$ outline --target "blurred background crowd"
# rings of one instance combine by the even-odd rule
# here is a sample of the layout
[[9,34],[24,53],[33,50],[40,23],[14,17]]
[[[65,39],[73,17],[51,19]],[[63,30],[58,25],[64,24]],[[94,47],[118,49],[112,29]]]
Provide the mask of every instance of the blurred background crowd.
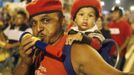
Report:
[[[134,72],[134,0],[101,0],[101,4],[103,9],[103,15],[100,17],[96,23],[98,27],[99,30],[101,31],[105,38],[115,39],[115,40],[119,46],[123,45],[122,48],[125,49],[126,49],[124,54],[123,54],[125,58],[124,64],[123,64],[121,69],[119,70],[122,70],[126,72]],[[25,9],[26,4],[32,1],[30,0],[0,0],[0,46],[0,75],[12,75],[12,73],[15,67],[19,61],[19,39],[20,33],[27,31],[32,33],[31,27],[29,22],[28,19],[29,18],[28,15],[27,11]],[[70,18],[70,11],[73,0],[61,0],[64,7],[63,10],[65,17],[65,21],[66,25],[68,25],[72,22]],[[120,28],[124,29],[122,31],[118,31],[118,25],[113,31],[113,24],[118,24],[118,22],[114,23],[115,20],[119,21],[119,19],[125,21],[129,26],[125,28],[124,24],[120,25],[119,29]],[[114,38],[114,34],[125,32],[128,32],[129,29],[130,35],[119,35],[119,37],[126,37],[121,43],[121,45],[119,41],[121,39],[116,39]],[[119,14],[121,18],[116,18],[117,15],[114,14],[113,10],[116,11],[121,10],[121,12],[119,12]],[[111,26],[111,21],[113,21],[113,22]]]

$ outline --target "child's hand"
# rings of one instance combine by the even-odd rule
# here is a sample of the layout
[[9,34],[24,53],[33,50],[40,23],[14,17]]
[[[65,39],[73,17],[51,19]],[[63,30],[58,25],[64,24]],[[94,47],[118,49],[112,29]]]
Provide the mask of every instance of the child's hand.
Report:
[[81,34],[82,33],[76,33],[78,34],[74,34],[68,35],[68,39],[67,37],[66,42],[67,45],[71,45],[74,41],[81,41],[83,37]]
[[105,39],[104,36],[102,34],[98,33],[92,33],[88,34],[88,37],[93,38],[98,38],[102,43]]

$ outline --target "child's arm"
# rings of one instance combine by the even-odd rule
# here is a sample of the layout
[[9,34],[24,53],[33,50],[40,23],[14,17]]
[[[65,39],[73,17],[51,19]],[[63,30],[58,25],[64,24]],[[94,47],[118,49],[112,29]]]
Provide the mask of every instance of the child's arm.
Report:
[[89,36],[85,35],[87,34],[80,33],[76,31],[71,30],[69,33],[68,38],[66,40],[66,44],[70,45],[74,42],[83,43],[89,44],[90,45],[97,50],[99,50],[102,44],[102,43],[98,37],[95,37],[91,35]]

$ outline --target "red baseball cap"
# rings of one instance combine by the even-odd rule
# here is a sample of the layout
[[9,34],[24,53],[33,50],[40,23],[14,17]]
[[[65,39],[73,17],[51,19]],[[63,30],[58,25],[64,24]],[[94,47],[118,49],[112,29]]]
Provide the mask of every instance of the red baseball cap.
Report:
[[45,12],[54,11],[62,11],[62,5],[60,1],[58,0],[34,0],[26,6],[26,8],[30,16],[31,17]]
[[93,7],[97,9],[99,17],[100,16],[102,15],[102,8],[100,2],[100,0],[75,0],[73,5],[72,6],[71,13],[71,17],[74,21],[74,19],[76,15],[76,14],[80,8],[85,7],[89,7],[87,6],[92,7]]

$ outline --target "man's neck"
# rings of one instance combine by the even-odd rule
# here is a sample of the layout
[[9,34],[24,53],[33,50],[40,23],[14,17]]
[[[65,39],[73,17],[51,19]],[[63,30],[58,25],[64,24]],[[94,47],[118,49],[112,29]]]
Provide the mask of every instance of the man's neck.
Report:
[[119,21],[123,18],[121,17],[118,18],[118,19],[113,22],[117,22],[116,23],[121,22]]
[[49,41],[50,44],[54,44],[55,43],[62,37],[64,32],[62,31],[64,30],[61,31]]

